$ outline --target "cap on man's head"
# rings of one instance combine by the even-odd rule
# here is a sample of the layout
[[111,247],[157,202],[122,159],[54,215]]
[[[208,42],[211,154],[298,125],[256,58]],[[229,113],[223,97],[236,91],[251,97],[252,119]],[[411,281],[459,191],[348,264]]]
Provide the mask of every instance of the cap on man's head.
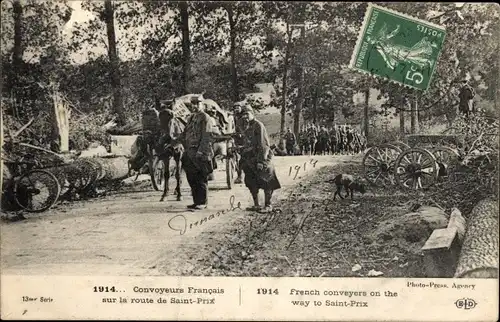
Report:
[[167,99],[165,100],[161,100],[160,103],[160,107],[163,108],[168,108],[172,106],[173,100],[171,99]]
[[207,112],[215,112],[216,110],[216,109],[213,105],[209,104],[204,104],[205,110]]
[[199,96],[193,96],[191,99],[191,103],[196,104],[202,101],[200,100]]
[[244,105],[242,108],[242,113],[249,113],[254,114],[254,112],[253,108],[249,105]]

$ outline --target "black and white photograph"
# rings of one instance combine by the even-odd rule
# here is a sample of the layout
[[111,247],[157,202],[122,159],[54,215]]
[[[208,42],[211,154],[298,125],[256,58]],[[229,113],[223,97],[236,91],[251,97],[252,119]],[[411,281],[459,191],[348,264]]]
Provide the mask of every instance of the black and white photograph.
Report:
[[[498,209],[500,85],[500,7],[497,3],[409,2],[211,1],[7,0],[1,2],[1,221],[1,275],[31,276],[190,277],[257,277],[409,279],[448,278],[447,290],[475,288],[461,279],[498,279],[499,255]],[[456,296],[455,308],[475,306],[474,296]],[[299,290],[279,289],[286,296],[298,295]],[[2,298],[10,292],[2,287]]]

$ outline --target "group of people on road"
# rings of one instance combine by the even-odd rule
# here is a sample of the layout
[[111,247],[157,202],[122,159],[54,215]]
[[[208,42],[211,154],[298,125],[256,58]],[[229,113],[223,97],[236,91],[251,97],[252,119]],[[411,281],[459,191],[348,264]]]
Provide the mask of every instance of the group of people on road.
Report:
[[282,155],[317,155],[340,154],[355,154],[363,151],[366,147],[366,140],[363,134],[359,133],[357,129],[353,128],[348,125],[334,125],[328,128],[325,126],[318,126],[314,124],[307,124],[300,130],[298,140],[289,127],[284,135],[286,152]]
[[[252,196],[254,204],[246,210],[268,213],[272,211],[271,199],[274,191],[282,187],[276,175],[272,160],[273,156],[268,135],[265,126],[255,118],[254,110],[250,105],[238,103],[234,105],[233,114],[235,129],[233,136],[234,140],[236,158],[238,164],[236,168],[238,176],[235,183],[241,183],[242,173],[244,174],[244,182]],[[162,134],[158,141],[166,147],[179,144],[183,145],[182,168],[185,173],[192,193],[193,203],[187,206],[191,210],[201,210],[206,208],[208,204],[208,186],[216,165],[215,158],[217,137],[221,135],[220,126],[216,116],[210,108],[196,97],[191,100],[192,112],[186,120],[184,129],[181,134],[170,135],[172,131],[171,126],[162,126]],[[264,206],[260,205],[258,194],[260,190],[264,190]],[[160,109],[172,109],[170,105]]]

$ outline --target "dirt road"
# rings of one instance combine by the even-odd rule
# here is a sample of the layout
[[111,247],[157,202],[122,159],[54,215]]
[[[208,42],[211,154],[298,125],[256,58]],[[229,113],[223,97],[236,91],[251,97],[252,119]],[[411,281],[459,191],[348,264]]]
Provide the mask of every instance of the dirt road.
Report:
[[[251,197],[244,185],[235,185],[232,190],[225,190],[225,176],[221,166],[216,173],[216,180],[210,182],[209,205],[208,210],[195,212],[186,211],[186,206],[191,203],[190,191],[185,179],[183,185],[184,200],[180,202],[174,201],[174,196],[170,195],[167,201],[159,203],[160,193],[153,190],[119,193],[100,199],[63,205],[40,215],[30,217],[24,221],[1,224],[1,262],[2,274],[47,275],[174,275],[187,274],[206,264],[203,260],[206,254],[211,252],[214,236],[220,237],[228,232],[236,219],[252,214],[244,210],[251,202]],[[349,160],[351,156],[316,156],[316,168],[311,162],[312,158],[305,156],[276,157],[275,163],[283,188],[273,198],[277,199],[311,172],[323,166]],[[298,174],[294,181],[295,169],[300,167]],[[292,166],[292,175],[288,174]],[[243,210],[238,209],[239,202]]]

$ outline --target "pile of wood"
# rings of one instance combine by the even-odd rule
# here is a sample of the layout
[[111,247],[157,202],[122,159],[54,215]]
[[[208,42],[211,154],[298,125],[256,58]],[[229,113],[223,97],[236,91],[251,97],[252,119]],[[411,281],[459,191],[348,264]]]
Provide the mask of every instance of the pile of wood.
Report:
[[62,194],[69,193],[77,193],[81,194],[86,192],[93,188],[100,182],[105,181],[121,180],[128,177],[128,159],[125,157],[113,157],[92,157],[76,158],[73,162],[59,166],[47,168],[45,170],[55,175],[58,180],[62,190]]
[[[69,120],[71,113],[69,102],[58,91],[52,91],[50,95],[53,103],[52,116],[52,137],[54,142],[53,151],[40,147],[17,141],[16,137],[33,123],[34,118],[14,133],[9,132],[8,145],[4,145],[3,128],[3,116],[0,109],[0,124],[2,124],[0,132],[0,147],[2,147],[2,157],[0,163],[0,186],[10,191],[19,175],[25,174],[28,169],[17,170],[13,173],[8,172],[4,163],[5,153],[8,152],[8,159],[12,162],[20,161],[33,163],[33,168],[43,169],[53,174],[56,178],[61,188],[61,196],[83,195],[93,191],[98,184],[114,181],[119,181],[128,177],[128,158],[124,156],[117,156],[106,153],[102,155],[96,155],[92,149],[75,154],[69,152]],[[10,173],[7,183],[4,177],[4,172]],[[17,165],[13,162],[11,169]]]
[[458,209],[453,209],[447,227],[434,230],[422,249],[428,277],[434,277],[447,278],[451,277],[466,278],[498,278],[499,259],[498,200],[486,199],[481,201],[472,209],[467,222]]
[[485,199],[478,203],[472,210],[465,237],[455,273],[455,277],[462,278],[498,278],[499,258],[499,238],[498,219],[499,213],[498,200]]

